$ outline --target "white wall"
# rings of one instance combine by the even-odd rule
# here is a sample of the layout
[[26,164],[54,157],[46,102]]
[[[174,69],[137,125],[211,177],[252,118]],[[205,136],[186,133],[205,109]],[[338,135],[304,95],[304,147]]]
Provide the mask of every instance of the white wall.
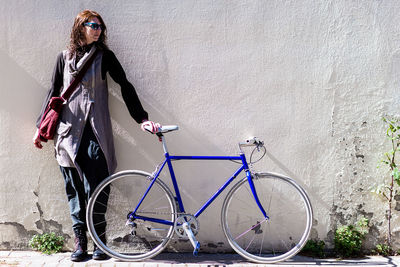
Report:
[[[35,128],[34,124],[50,81],[57,54],[66,47],[74,17],[85,8],[96,10],[102,15],[109,30],[109,46],[120,60],[152,120],[180,126],[181,130],[167,135],[170,152],[174,154],[222,155],[238,153],[236,143],[249,136],[257,136],[265,140],[269,158],[256,168],[281,172],[291,176],[304,186],[310,195],[315,214],[313,237],[331,242],[335,228],[342,224],[354,223],[361,214],[370,218],[373,227],[368,238],[369,246],[385,238],[385,205],[369,189],[384,178],[384,169],[375,169],[382,153],[390,148],[384,141],[384,128],[380,118],[385,114],[397,115],[400,102],[398,86],[400,81],[400,3],[396,1],[164,1],[13,1],[0,0],[0,15],[0,248],[24,248],[33,233],[54,230],[72,236],[70,221],[62,177],[53,156],[52,144],[47,144],[42,151],[36,150],[31,141]],[[120,95],[119,87],[110,78],[110,103],[120,170],[130,168],[150,171],[162,158],[161,146],[154,137],[140,131],[138,126],[130,117]],[[199,206],[236,166],[220,163],[200,164],[198,170],[191,164],[177,164],[177,171],[189,208]],[[205,250],[219,251],[213,246],[223,239],[219,219],[221,199],[200,218],[202,232],[199,237]],[[400,235],[398,211],[394,214],[395,243],[399,247]]]

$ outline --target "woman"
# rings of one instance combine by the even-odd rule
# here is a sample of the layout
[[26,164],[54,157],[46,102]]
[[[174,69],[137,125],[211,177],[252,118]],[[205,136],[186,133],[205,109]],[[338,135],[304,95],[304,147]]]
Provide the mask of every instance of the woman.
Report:
[[[59,96],[64,92],[80,69],[89,58],[94,55],[93,61],[77,87],[64,105],[57,130],[54,139],[56,157],[64,179],[75,236],[75,250],[71,256],[71,261],[83,261],[87,256],[86,215],[86,204],[91,194],[99,183],[115,171],[116,163],[108,102],[108,91],[106,77],[107,72],[121,87],[122,96],[133,119],[141,125],[143,131],[145,126],[150,126],[155,133],[161,125],[148,121],[148,114],[143,108],[133,86],[127,79],[124,71],[114,54],[106,45],[106,27],[104,21],[98,13],[90,10],[83,10],[75,19],[71,34],[69,49],[61,52],[58,56],[52,80],[52,85],[44,102],[41,113],[37,122],[37,128],[51,97]],[[96,245],[93,254],[93,259],[101,260],[107,257]],[[33,139],[34,144],[38,149],[42,148],[42,141],[37,130]],[[105,225],[100,226],[105,229]]]

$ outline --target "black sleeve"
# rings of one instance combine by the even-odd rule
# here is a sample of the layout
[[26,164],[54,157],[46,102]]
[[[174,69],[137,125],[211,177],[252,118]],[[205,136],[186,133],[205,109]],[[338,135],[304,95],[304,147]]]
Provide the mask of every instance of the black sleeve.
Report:
[[44,101],[42,105],[41,111],[38,118],[37,117],[36,126],[38,129],[41,121],[41,119],[51,97],[58,96],[60,95],[61,89],[63,85],[63,74],[65,62],[64,63],[63,53],[61,52],[57,57],[57,59],[55,67],[53,72],[51,88],[50,88]]
[[148,120],[148,113],[144,110],[135,90],[134,86],[127,80],[126,75],[120,63],[113,52],[110,50],[104,50],[102,65],[102,78],[105,79],[106,72],[108,72],[114,81],[120,85],[123,99],[128,109],[130,114],[134,120],[138,123],[140,123],[144,120]]

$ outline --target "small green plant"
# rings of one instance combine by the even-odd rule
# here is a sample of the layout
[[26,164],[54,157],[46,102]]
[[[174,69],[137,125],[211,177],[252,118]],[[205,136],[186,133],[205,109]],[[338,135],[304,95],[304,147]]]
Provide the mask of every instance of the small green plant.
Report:
[[59,252],[62,248],[64,244],[64,237],[60,236],[57,236],[54,232],[50,232],[52,233],[37,234],[33,236],[29,242],[29,244],[32,248],[42,252],[43,253],[47,254],[51,254]]
[[369,227],[368,226],[369,220],[363,217],[358,221],[356,226],[352,225],[344,226],[338,228],[335,233],[334,243],[336,252],[340,255],[344,257],[348,257],[360,255],[363,239],[364,241],[365,236],[368,232]]
[[324,241],[320,240],[310,240],[312,239],[308,240],[306,244],[301,251],[301,254],[308,256],[319,258],[324,258],[325,256],[325,251],[324,253],[325,245]]
[[393,255],[393,251],[391,247],[386,244],[377,244],[375,250],[373,250],[373,253],[384,256],[388,256]]

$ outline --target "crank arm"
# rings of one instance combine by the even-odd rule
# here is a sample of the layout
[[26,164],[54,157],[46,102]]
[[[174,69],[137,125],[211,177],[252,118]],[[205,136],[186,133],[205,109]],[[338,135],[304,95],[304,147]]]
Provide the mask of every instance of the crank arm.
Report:
[[196,256],[198,255],[198,252],[200,248],[200,244],[196,239],[192,231],[188,222],[184,222],[182,226],[186,233],[191,243],[194,248],[193,255]]

